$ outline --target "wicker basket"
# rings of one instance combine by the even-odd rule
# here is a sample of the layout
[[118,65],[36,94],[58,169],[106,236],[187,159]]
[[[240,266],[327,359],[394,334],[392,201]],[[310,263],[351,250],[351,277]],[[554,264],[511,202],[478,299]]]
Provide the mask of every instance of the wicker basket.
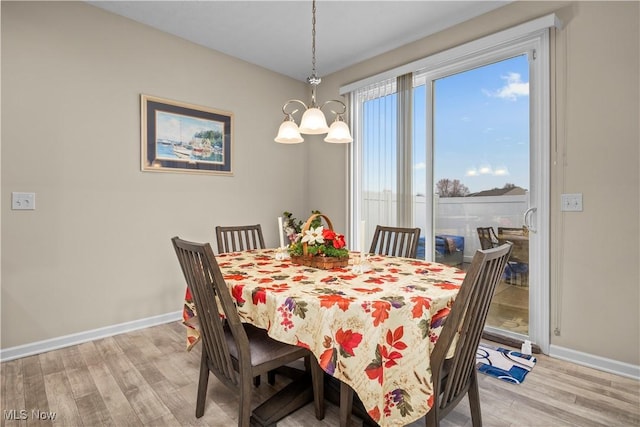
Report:
[[[320,255],[313,256],[308,254],[308,246],[306,242],[302,243],[303,255],[299,256],[291,255],[291,261],[296,264],[322,269],[330,269],[344,267],[348,265],[349,257],[331,257]],[[322,217],[325,221],[329,229],[333,231],[333,226],[329,218],[323,214],[313,214],[308,219],[302,228],[302,232],[308,231],[313,220],[318,217]]]

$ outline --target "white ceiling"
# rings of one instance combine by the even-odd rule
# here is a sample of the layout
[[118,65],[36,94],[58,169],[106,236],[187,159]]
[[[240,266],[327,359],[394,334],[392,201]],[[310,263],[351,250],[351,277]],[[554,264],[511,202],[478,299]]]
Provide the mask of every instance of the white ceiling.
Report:
[[[90,4],[193,42],[302,81],[311,74],[311,0],[278,1],[264,0],[250,1],[236,0],[232,1],[89,1]],[[316,69],[319,76],[327,75],[382,53],[386,52],[507,4],[512,0],[486,1],[435,1],[431,0],[391,1],[364,0],[348,1],[318,0],[316,7]]]

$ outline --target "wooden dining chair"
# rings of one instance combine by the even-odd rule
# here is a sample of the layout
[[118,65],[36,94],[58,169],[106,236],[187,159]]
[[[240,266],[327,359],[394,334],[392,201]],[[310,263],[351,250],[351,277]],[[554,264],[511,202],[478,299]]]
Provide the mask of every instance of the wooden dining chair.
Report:
[[260,223],[255,225],[231,226],[216,226],[215,230],[216,234],[218,253],[223,253],[247,250],[256,249],[264,249],[265,245]]
[[[216,226],[215,230],[218,250],[218,253],[224,253],[247,250],[258,249],[266,249],[260,223],[255,225],[229,226]],[[271,371],[267,373],[269,385],[275,385],[275,373]],[[260,376],[254,377],[254,384],[257,388],[261,383]]]
[[375,254],[412,258],[416,258],[417,251],[420,235],[420,228],[411,228],[393,227],[377,225],[372,239],[372,243],[369,252]]
[[[432,352],[430,361],[432,381],[434,393],[434,404],[425,417],[427,427],[438,427],[441,420],[468,394],[473,427],[478,427],[482,425],[475,356],[483,331],[490,304],[497,284],[502,276],[513,245],[507,243],[499,247],[476,251],[461,287]],[[453,346],[454,352],[452,358],[447,358]]]
[[[433,407],[425,416],[426,427],[437,427],[439,423],[468,392],[470,403],[473,427],[481,427],[480,405],[475,363],[475,354],[481,338],[490,304],[495,288],[503,273],[511,250],[511,244],[507,243],[499,247],[485,250],[478,250],[475,254],[456,298],[431,355],[430,363],[434,397]],[[339,419],[340,427],[348,427],[350,423],[354,393],[353,389],[342,381],[340,385]],[[450,349],[455,343],[455,352],[452,358],[447,358]]]
[[249,324],[242,323],[209,243],[196,243],[183,240],[178,237],[173,237],[172,242],[189,289],[193,297],[198,315],[203,343],[196,408],[196,417],[201,418],[204,412],[209,375],[210,371],[225,385],[239,392],[238,426],[248,427],[250,422],[251,408],[251,378],[302,358],[306,358],[311,368],[314,397],[315,414],[318,419],[324,418],[323,381],[322,371],[313,355],[305,348],[276,341],[267,335],[267,331]]

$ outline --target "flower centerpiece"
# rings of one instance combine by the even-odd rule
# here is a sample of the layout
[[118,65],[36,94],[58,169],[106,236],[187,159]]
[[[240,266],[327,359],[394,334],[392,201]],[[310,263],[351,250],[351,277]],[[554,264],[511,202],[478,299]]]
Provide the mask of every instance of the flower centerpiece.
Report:
[[[333,225],[328,217],[318,212],[311,215],[304,225],[300,227],[300,231],[293,234],[288,234],[291,243],[288,248],[293,263],[319,268],[326,269],[348,266],[349,252],[346,246],[344,235],[337,233],[333,230]],[[292,217],[285,212],[285,216],[287,220],[286,224],[295,227],[296,222]],[[327,227],[322,225],[322,218],[326,221]]]

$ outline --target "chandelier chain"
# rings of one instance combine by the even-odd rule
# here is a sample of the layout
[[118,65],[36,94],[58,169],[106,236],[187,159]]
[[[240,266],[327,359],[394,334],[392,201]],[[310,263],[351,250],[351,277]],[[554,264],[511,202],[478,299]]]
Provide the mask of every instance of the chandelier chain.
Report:
[[312,77],[317,77],[316,72],[316,46],[315,42],[316,36],[316,5],[315,0],[313,0],[312,5]]

